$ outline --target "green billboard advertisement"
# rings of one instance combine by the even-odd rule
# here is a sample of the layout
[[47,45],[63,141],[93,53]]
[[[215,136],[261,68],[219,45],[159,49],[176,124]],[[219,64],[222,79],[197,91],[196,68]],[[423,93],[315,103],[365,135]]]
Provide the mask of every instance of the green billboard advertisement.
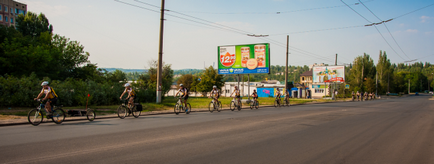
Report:
[[270,53],[269,51],[270,47],[269,43],[260,43],[256,44],[236,45],[222,46],[218,46],[218,74],[244,74],[265,73],[269,73],[270,61]]

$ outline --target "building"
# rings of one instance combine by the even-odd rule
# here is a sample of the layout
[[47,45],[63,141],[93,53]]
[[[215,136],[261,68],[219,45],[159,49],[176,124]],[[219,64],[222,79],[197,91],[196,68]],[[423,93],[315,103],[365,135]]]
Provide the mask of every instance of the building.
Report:
[[[250,82],[250,87],[248,82],[225,82],[220,91],[221,97],[230,97],[230,96],[233,92],[235,88],[235,86],[239,86],[240,91],[241,93],[241,97],[243,97],[243,99],[247,99],[247,97],[253,93],[253,90],[257,90],[259,98],[260,97],[273,97],[277,89],[281,90],[282,96],[285,92],[284,89],[285,85],[281,84],[279,81],[275,80],[267,80],[269,81],[255,82]],[[178,90],[178,86],[172,84],[171,89],[167,94],[166,92],[165,96],[174,96],[175,94]],[[206,92],[207,95],[203,95],[203,93],[199,92],[198,93],[194,92],[190,92],[190,96],[196,97],[209,96],[209,92]]]
[[19,14],[24,14],[24,16],[27,12],[27,5],[13,0],[0,0],[0,24],[7,26],[15,26],[16,20]]

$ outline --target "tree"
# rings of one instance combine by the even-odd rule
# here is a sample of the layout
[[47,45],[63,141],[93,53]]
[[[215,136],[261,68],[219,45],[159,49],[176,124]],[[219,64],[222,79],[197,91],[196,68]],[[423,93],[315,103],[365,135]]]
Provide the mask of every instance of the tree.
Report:
[[178,78],[177,85],[183,84],[184,86],[185,87],[191,90],[190,88],[192,88],[192,85],[191,85],[194,81],[195,77],[193,75],[189,74],[184,74],[186,75],[182,75],[179,79]]
[[380,51],[379,58],[376,68],[377,74],[378,72],[379,89],[379,93],[382,94],[383,94],[389,91],[390,85],[391,77],[393,77],[393,70],[392,65],[390,61],[390,59],[388,59],[385,50],[384,52]]
[[201,76],[201,80],[196,86],[192,86],[196,88],[198,92],[207,92],[211,91],[213,86],[216,85],[220,90],[223,85],[224,85],[223,76],[218,74],[216,69],[215,69],[211,66],[206,69],[205,68],[203,75]]
[[38,15],[32,12],[27,12],[26,15],[21,14],[17,16],[16,22],[16,26],[17,30],[25,36],[39,36],[42,32],[47,32],[52,35],[53,27],[49,22],[45,15],[41,13]]
[[352,91],[358,91],[365,92],[364,81],[368,78],[374,79],[375,77],[376,69],[373,61],[371,57],[365,53],[363,56],[359,56],[355,58],[354,63],[353,61],[354,64],[350,72],[350,82],[352,89]]

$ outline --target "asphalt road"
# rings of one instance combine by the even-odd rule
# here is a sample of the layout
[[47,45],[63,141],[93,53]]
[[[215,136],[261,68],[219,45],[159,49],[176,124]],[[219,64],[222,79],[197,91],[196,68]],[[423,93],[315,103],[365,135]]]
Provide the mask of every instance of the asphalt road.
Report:
[[97,120],[93,122],[66,122],[61,125],[47,123],[36,127],[25,125],[5,127],[0,127],[0,163],[250,163],[349,163],[353,164],[362,163],[378,163],[382,164],[391,163],[419,163],[423,164],[434,163],[434,101],[430,101],[428,96],[421,95],[395,99],[360,102],[331,103],[274,108],[261,108],[257,110],[228,111],[209,113],[204,112],[175,115],[158,115],[135,118]]

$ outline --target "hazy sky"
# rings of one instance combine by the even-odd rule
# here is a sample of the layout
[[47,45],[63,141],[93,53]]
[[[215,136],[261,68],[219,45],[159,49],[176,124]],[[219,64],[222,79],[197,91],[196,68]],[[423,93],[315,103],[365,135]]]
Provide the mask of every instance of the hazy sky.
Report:
[[[351,7],[362,15],[366,20],[353,11],[339,0],[166,0],[166,6],[167,12],[164,30],[164,50],[163,61],[168,64],[172,64],[172,69],[201,68],[211,65],[217,61],[217,46],[256,43],[271,43],[271,65],[285,65],[286,35],[290,34],[290,65],[307,65],[315,63],[334,63],[334,55],[338,53],[338,64],[351,63],[355,57],[367,53],[377,62],[380,49],[386,52],[391,61],[397,63],[414,59],[434,63],[434,5],[407,15],[402,15],[420,8],[433,4],[434,0],[363,0],[365,5],[382,20],[394,19],[386,24],[388,29],[383,25],[377,25],[378,29],[390,45],[390,47],[374,27],[364,27],[364,25],[380,21],[361,4],[356,5],[359,0],[343,0]],[[140,69],[147,67],[149,61],[158,59],[159,25],[160,13],[117,2],[113,0],[18,0],[29,5],[27,10],[38,13],[43,12],[54,26],[54,33],[79,41],[85,46],[85,50],[91,54],[90,59],[91,63],[97,63],[99,67],[132,68]],[[124,2],[159,12],[160,0],[139,0],[158,7],[154,7],[134,0],[120,0]],[[263,38],[248,37],[247,33],[270,36]],[[337,28],[337,30],[323,30]]]

